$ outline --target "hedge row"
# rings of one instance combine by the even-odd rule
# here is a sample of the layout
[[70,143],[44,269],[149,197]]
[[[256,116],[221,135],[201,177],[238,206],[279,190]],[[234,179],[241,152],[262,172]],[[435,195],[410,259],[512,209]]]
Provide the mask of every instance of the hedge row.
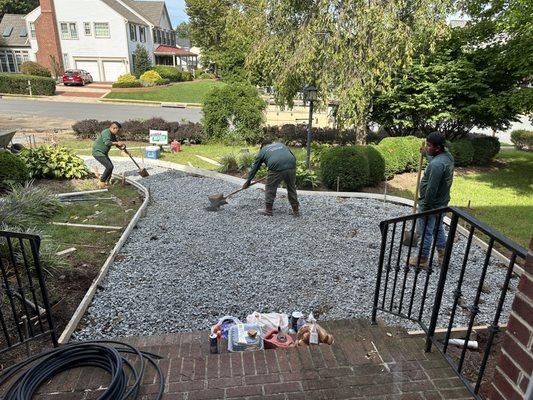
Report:
[[[423,139],[408,136],[406,137],[389,137],[384,139],[377,145],[332,147],[323,151],[320,158],[320,169],[323,182],[331,189],[337,189],[337,183],[341,191],[356,191],[365,186],[371,186],[386,179],[391,179],[394,175],[417,170],[420,159],[420,147],[424,143]],[[481,135],[472,135],[467,138],[448,144],[450,151],[454,157],[456,166],[481,165],[487,165],[499,151],[500,145],[497,138]]]
[[[264,135],[275,137],[283,141],[287,144],[292,145],[298,144],[302,145],[306,143],[307,139],[307,126],[302,124],[297,125],[291,124],[287,124],[280,126],[268,126],[263,128]],[[313,142],[323,144],[336,144],[343,145],[351,143],[355,143],[356,136],[354,130],[341,130],[330,128],[312,128],[312,138]]]
[[192,74],[188,71],[183,71],[175,67],[169,66],[159,65],[151,68],[151,70],[156,71],[163,79],[167,79],[171,82],[178,82],[189,81],[193,80]]
[[30,80],[33,95],[45,95],[50,96],[55,94],[56,84],[55,80],[52,78],[38,76],[18,74],[8,73],[0,73],[0,93],[19,94],[30,95],[28,84]]
[[[160,118],[153,118],[146,120],[129,120],[122,123],[122,128],[120,134],[121,140],[148,142],[150,129],[157,130],[164,130],[169,132],[169,140],[174,140],[182,141],[187,140],[193,143],[201,143],[205,140],[201,124],[197,123],[191,123],[181,124],[177,122],[168,122]],[[99,121],[90,119],[76,122],[72,127],[74,132],[77,137],[85,139],[94,139],[98,133],[110,126],[112,121]]]

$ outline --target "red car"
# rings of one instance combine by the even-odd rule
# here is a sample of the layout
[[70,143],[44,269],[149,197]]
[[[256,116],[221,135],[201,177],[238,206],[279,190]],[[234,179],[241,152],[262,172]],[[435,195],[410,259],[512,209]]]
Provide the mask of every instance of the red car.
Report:
[[69,85],[79,85],[83,86],[88,83],[92,83],[93,79],[91,75],[87,71],[83,70],[76,69],[66,70],[62,77],[63,84],[66,86]]

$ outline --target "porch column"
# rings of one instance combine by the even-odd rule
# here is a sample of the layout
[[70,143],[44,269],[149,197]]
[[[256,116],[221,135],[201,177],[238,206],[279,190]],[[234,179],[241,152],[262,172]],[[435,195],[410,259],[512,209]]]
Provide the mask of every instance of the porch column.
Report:
[[173,62],[173,66],[176,67],[176,55],[173,54],[172,56]]

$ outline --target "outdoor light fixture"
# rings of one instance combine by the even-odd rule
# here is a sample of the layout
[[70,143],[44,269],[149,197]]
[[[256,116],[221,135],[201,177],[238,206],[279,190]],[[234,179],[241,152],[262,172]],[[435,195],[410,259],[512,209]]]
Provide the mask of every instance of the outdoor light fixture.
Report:
[[306,166],[308,170],[310,167],[311,143],[312,137],[312,128],[313,108],[313,104],[318,98],[318,92],[316,87],[311,85],[307,85],[303,88],[304,100],[304,105],[309,100],[309,119],[308,124],[307,145]]

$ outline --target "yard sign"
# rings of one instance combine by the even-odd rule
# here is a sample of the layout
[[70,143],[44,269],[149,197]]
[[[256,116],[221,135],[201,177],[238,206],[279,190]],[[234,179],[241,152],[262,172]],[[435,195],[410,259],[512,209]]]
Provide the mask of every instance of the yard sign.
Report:
[[150,130],[149,137],[150,135],[150,143],[152,144],[163,145],[167,145],[168,143],[168,131],[154,130]]

